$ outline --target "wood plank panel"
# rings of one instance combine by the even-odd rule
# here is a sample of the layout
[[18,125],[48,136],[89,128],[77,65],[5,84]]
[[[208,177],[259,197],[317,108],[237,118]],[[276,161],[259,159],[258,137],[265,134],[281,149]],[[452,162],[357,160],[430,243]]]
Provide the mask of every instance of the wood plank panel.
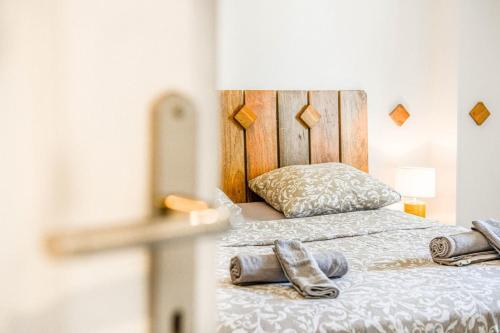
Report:
[[[250,180],[268,171],[278,168],[278,145],[277,122],[276,95],[276,91],[251,91],[247,90],[245,93],[245,104],[253,110],[257,117],[253,125],[246,130],[246,154],[247,180]],[[249,190],[247,192],[247,201],[255,201],[260,199]]]
[[221,188],[228,196],[232,200],[237,203],[246,201],[245,144],[244,131],[238,123],[234,120],[233,116],[242,106],[244,102],[244,98],[243,91],[235,90],[227,90],[221,92],[220,96],[221,100],[221,112],[222,116],[221,133]]
[[351,165],[363,171],[368,172],[368,139],[367,116],[367,97],[365,91],[340,91],[340,127],[341,149],[341,161]]
[[279,135],[278,139],[279,143],[279,166],[281,167],[290,165],[309,164],[309,139],[308,130],[298,119],[301,111],[307,106],[307,91],[280,91],[277,93],[278,103],[278,115]]
[[319,121],[314,127],[310,129],[310,163],[313,164],[317,163],[336,162],[340,161],[339,145],[339,118],[338,91],[309,91],[309,103],[319,112],[321,117]]

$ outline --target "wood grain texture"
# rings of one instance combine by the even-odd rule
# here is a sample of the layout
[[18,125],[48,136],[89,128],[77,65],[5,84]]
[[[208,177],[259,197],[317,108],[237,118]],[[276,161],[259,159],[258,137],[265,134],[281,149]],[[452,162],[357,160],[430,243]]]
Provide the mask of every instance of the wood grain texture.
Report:
[[340,161],[339,146],[339,118],[338,91],[309,91],[309,104],[313,106],[319,113],[321,117],[319,121],[314,127],[310,129],[310,163],[313,164],[317,163],[334,162]]
[[[222,121],[221,134],[222,138],[221,153],[221,187],[234,202],[249,202],[262,200],[247,188],[248,181],[264,173],[282,166],[298,164],[336,162],[341,161],[365,171],[368,171],[367,102],[365,91],[279,91],[222,91],[221,96]],[[255,122],[245,131],[233,117],[244,104],[256,115]],[[311,105],[320,113],[320,119],[310,130],[299,120],[301,112],[307,105]]]
[[246,202],[245,144],[244,131],[234,119],[234,115],[242,106],[244,102],[243,95],[243,91],[235,90],[227,90],[221,92],[220,96],[221,100],[221,112],[222,116],[221,131],[221,188],[228,196],[232,200],[237,203]]
[[247,129],[252,126],[256,119],[256,115],[255,114],[248,106],[245,105],[234,115],[234,119],[245,129]]
[[363,171],[368,172],[368,139],[367,116],[367,97],[365,91],[340,91],[340,131],[341,153],[341,162],[349,164]]
[[320,120],[321,116],[319,112],[312,105],[308,105],[302,113],[301,112],[300,118],[305,124],[308,128],[313,128]]
[[305,164],[309,164],[309,140],[308,129],[303,126],[298,119],[301,112],[307,104],[307,91],[279,91],[277,95],[278,100],[279,148],[279,163],[280,167],[291,165]]
[[[245,131],[246,145],[246,161],[247,181],[252,179],[268,171],[278,168],[278,144],[276,98],[276,92],[260,90],[252,91],[245,91],[245,103],[257,116],[255,123]],[[247,202],[259,200],[257,196],[249,190],[247,192]]]

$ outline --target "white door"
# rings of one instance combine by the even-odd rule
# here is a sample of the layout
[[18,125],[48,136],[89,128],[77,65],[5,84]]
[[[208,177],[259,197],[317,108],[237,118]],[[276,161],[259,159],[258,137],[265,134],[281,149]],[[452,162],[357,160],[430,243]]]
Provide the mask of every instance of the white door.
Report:
[[[0,332],[86,332],[147,332],[150,327],[148,315],[148,257],[145,249],[132,249],[68,260],[56,260],[46,254],[43,241],[46,232],[56,228],[108,226],[143,217],[150,213],[150,150],[151,138],[149,116],[154,100],[166,91],[175,90],[191,97],[198,111],[198,196],[208,199],[216,183],[216,118],[213,79],[213,2],[204,0],[86,0],[0,0],[0,254]],[[211,300],[208,296],[200,295],[201,299]]]

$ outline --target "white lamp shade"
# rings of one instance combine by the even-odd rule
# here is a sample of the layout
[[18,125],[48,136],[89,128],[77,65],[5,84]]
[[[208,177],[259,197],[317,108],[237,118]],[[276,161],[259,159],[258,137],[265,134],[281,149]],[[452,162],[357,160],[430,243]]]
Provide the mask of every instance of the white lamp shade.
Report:
[[413,167],[403,167],[397,169],[395,185],[396,189],[402,196],[418,198],[431,198],[435,196],[435,168]]

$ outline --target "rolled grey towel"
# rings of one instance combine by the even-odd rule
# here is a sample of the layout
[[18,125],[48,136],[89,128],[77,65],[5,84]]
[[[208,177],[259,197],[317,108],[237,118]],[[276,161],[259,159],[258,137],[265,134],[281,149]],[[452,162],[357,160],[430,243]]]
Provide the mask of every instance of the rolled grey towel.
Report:
[[[256,283],[275,283],[288,281],[275,254],[270,254],[259,255],[247,254],[242,254],[232,257],[230,261],[230,276],[233,284],[242,285]],[[322,272],[328,277],[333,278],[337,278],[346,274],[348,270],[348,261],[342,253],[332,251],[328,252],[323,252],[313,253],[313,256]]]
[[329,279],[321,270],[313,257],[300,241],[290,240],[275,240],[273,249],[280,264],[286,276],[296,290],[305,298],[335,298],[339,295],[339,291]]
[[492,250],[492,248],[485,237],[480,233],[475,231],[471,231],[453,235],[433,238],[430,244],[430,250],[433,258],[449,258],[456,257],[468,254],[483,252]]
[[472,222],[474,231],[475,229],[482,234],[487,240],[492,247],[500,254],[500,222],[492,219],[489,220],[483,221],[480,220]]

